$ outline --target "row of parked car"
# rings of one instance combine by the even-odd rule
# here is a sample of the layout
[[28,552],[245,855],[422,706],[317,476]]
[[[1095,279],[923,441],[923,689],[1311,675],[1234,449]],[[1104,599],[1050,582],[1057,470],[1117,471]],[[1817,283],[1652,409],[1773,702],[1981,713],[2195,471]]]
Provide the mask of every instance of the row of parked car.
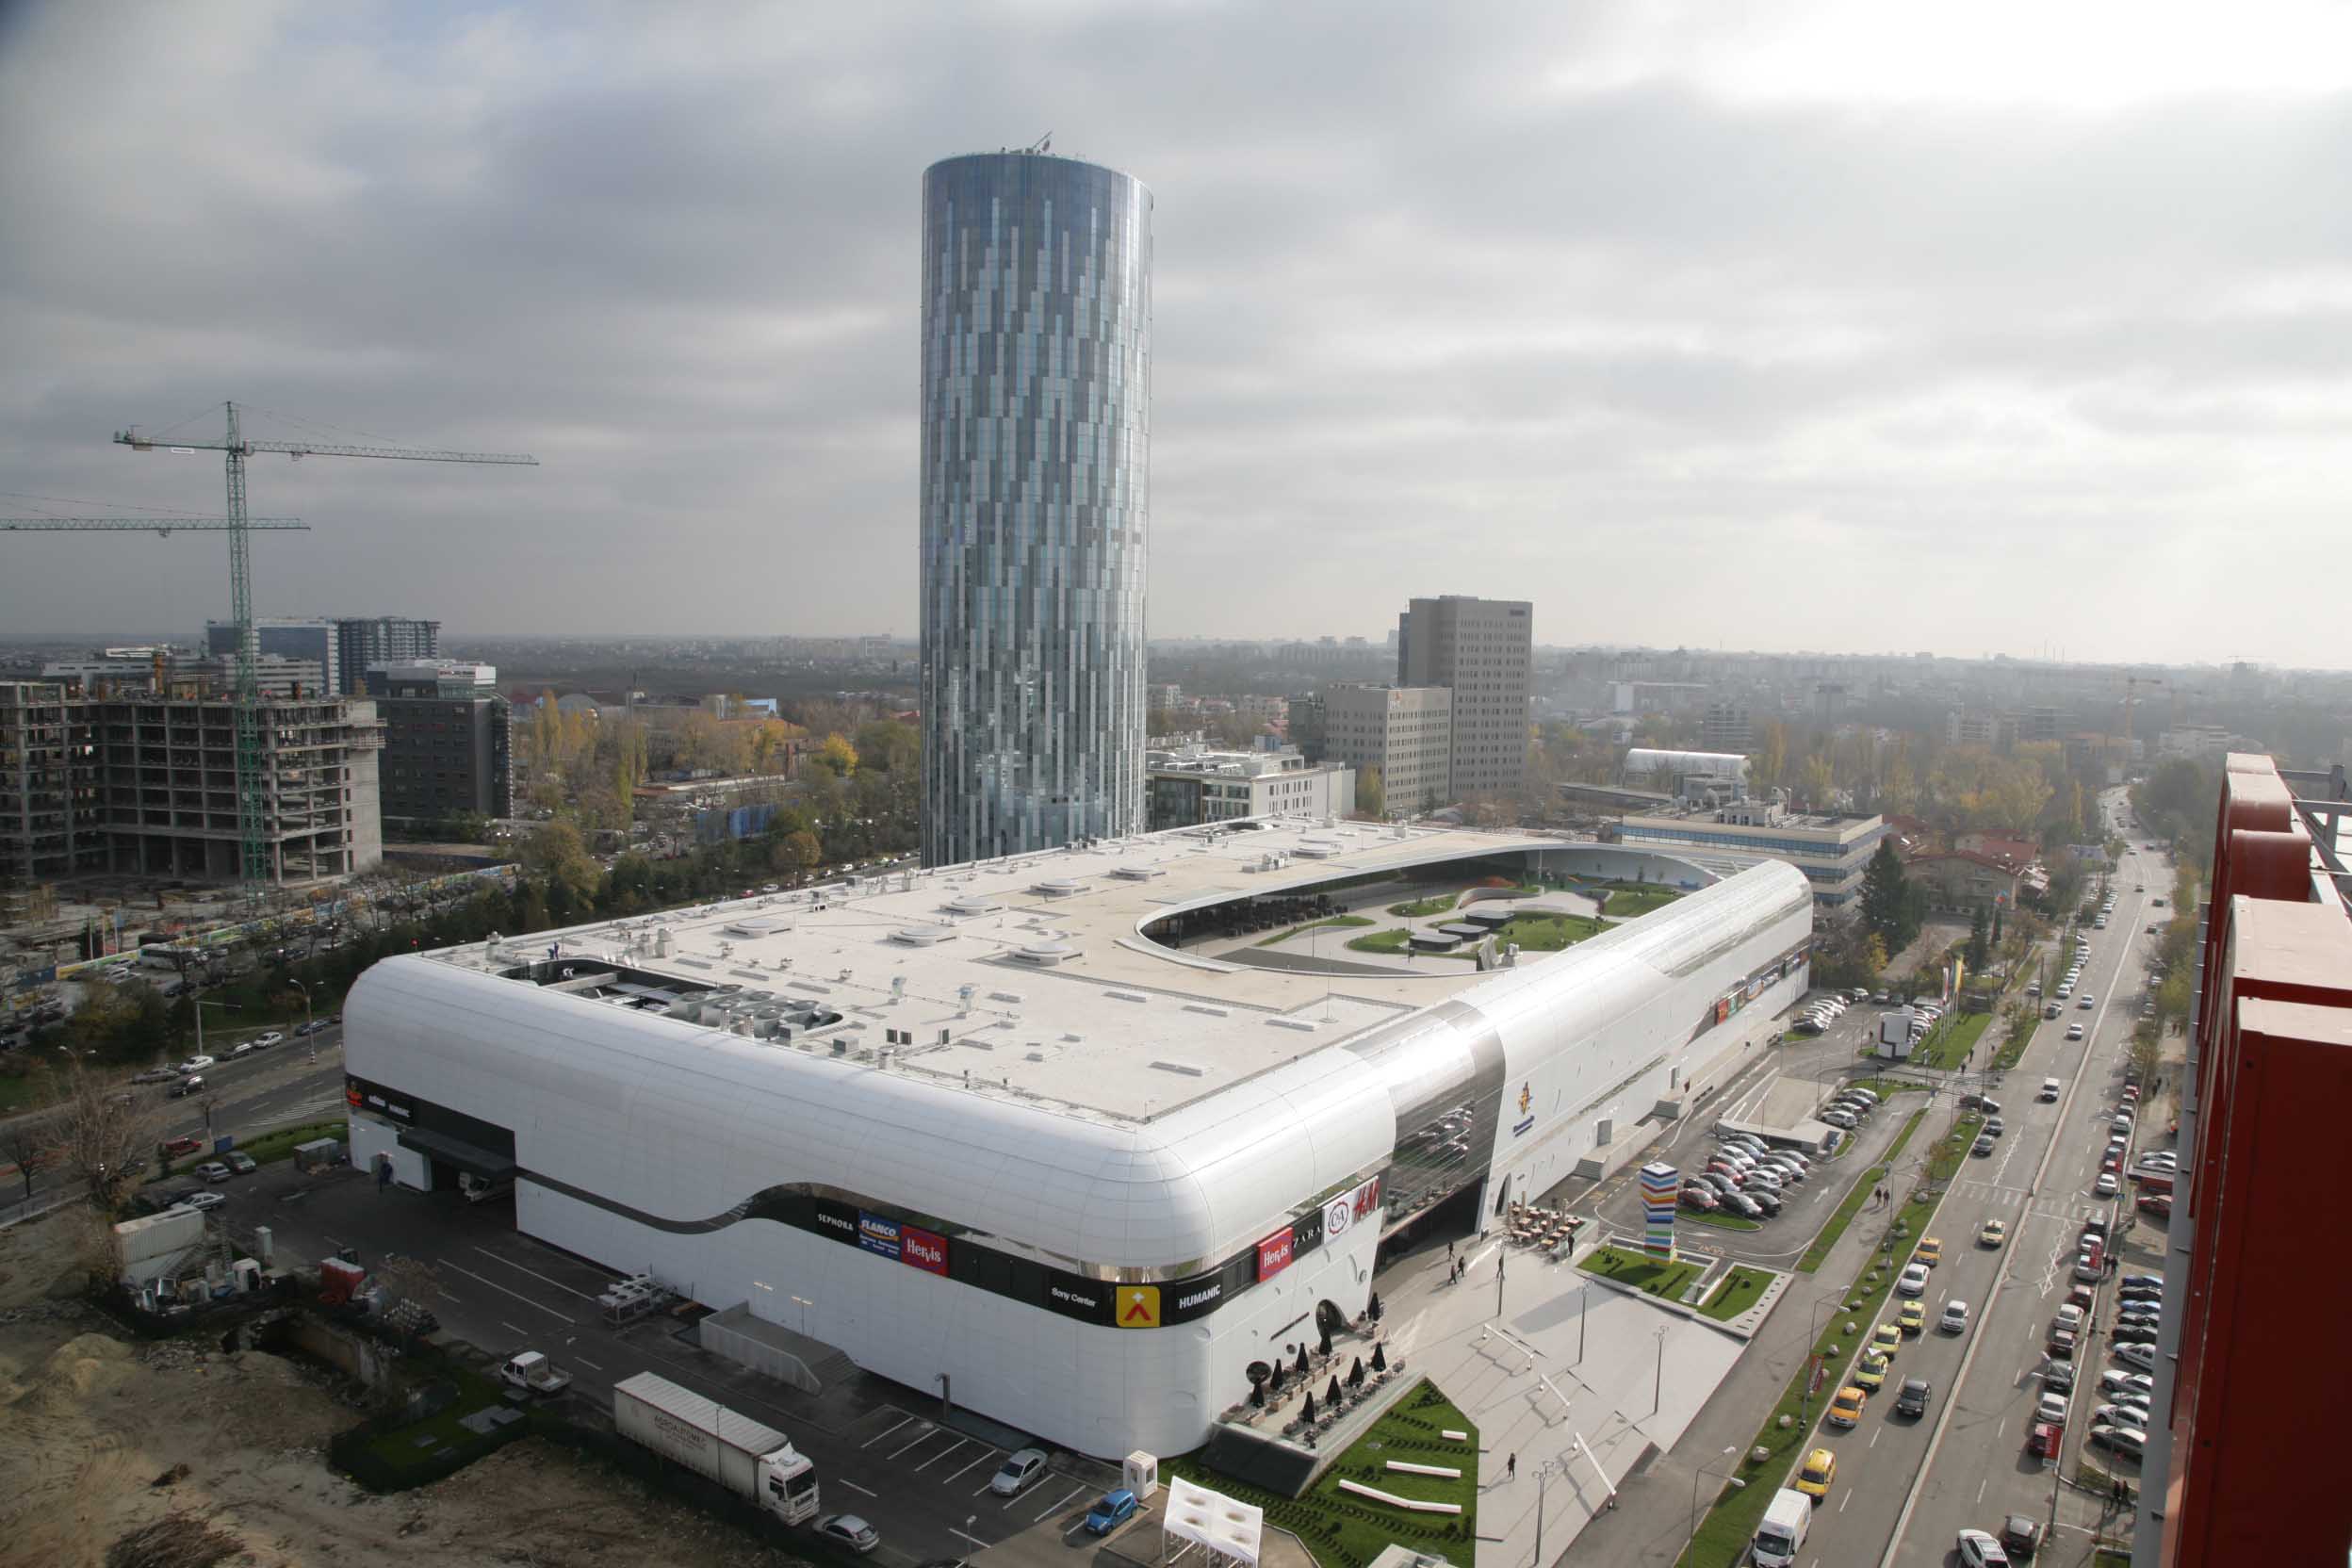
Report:
[[1834,1095],[1816,1111],[1816,1119],[1841,1131],[1853,1133],[1873,1113],[1880,1103],[1880,1097],[1873,1091],[1857,1086],[1849,1086]]
[[1687,1178],[1680,1194],[1683,1206],[1695,1212],[1721,1213],[1759,1220],[1777,1217],[1787,1200],[1788,1189],[1809,1179],[1810,1160],[1793,1151],[1773,1149],[1755,1135],[1724,1132],[1703,1171]]

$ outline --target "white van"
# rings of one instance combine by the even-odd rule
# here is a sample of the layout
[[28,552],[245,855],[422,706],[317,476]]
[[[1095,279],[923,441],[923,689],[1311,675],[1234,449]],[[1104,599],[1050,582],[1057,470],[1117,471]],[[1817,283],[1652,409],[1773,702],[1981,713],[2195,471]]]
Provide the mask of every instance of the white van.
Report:
[[2059,1079],[2050,1076],[2043,1081],[2039,1095],[2040,1100],[2046,1102],[2055,1102],[2060,1098],[2062,1086]]
[[1805,1541],[1813,1510],[1809,1497],[1792,1488],[1782,1488],[1776,1493],[1752,1541],[1753,1561],[1764,1568],[1787,1568],[1795,1561]]

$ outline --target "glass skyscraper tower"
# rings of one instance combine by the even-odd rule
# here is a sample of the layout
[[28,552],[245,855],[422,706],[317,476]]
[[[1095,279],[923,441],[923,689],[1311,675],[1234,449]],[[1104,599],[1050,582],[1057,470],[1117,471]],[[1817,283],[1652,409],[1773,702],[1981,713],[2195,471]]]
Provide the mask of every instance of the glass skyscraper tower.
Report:
[[956,156],[924,172],[921,492],[923,863],[937,866],[1138,831],[1143,825],[1145,578],[1148,514],[1151,193],[1128,174],[1040,152]]

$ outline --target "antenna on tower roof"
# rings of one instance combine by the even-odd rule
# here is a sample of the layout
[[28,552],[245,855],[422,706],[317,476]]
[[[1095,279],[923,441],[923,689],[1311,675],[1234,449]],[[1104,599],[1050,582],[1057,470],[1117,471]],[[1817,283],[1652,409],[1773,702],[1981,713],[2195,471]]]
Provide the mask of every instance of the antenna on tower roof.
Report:
[[1024,151],[1033,154],[1042,154],[1050,151],[1050,145],[1054,132],[1050,131]]

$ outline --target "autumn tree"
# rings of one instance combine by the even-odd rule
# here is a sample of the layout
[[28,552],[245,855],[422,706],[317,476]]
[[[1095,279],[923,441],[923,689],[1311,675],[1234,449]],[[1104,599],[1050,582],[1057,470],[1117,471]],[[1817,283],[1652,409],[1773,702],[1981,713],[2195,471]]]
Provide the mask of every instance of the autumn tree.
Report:
[[141,1097],[124,1093],[118,1084],[91,1070],[79,1056],[69,1055],[64,1069],[54,1069],[57,1165],[69,1180],[83,1184],[93,1207],[109,1214],[118,1211],[139,1184],[147,1157],[155,1143],[158,1119],[154,1107]]
[[858,770],[858,755],[854,743],[843,734],[836,732],[828,735],[810,754],[809,760],[830,772],[836,778],[846,779]]
[[1356,808],[1360,815],[1378,820],[1385,817],[1385,795],[1382,770],[1376,764],[1367,764],[1358,770],[1356,784]]
[[536,828],[523,845],[522,859],[526,868],[575,899],[582,899],[594,892],[601,877],[601,869],[587,850],[577,828],[567,822],[554,821]]

